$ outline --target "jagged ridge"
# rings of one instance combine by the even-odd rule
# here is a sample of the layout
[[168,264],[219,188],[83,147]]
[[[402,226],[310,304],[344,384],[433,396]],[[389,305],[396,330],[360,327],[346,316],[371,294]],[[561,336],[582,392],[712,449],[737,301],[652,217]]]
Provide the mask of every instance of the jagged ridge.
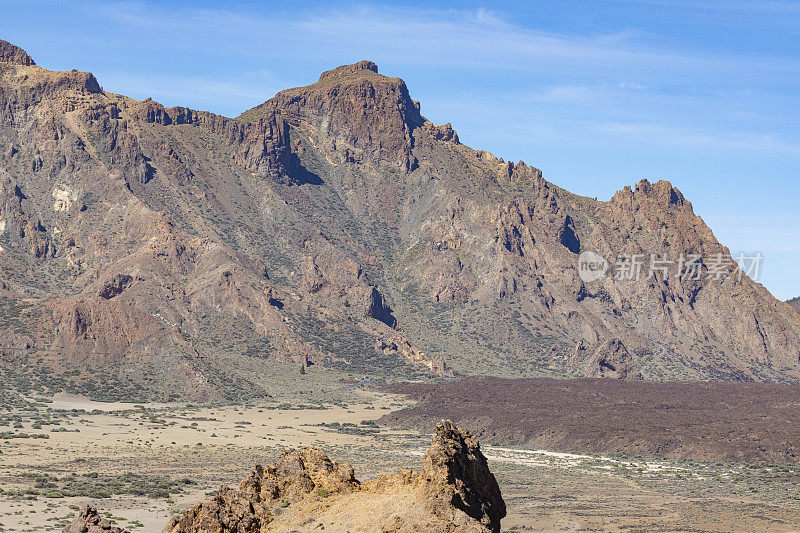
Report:
[[[90,72],[51,72],[14,58],[0,70],[0,240],[2,297],[12,311],[1,322],[3,355],[15,372],[29,364],[52,368],[56,377],[79,366],[113,384],[112,397],[128,396],[136,391],[164,396],[163,378],[177,384],[167,393],[211,400],[229,393],[234,381],[249,394],[259,390],[245,375],[222,379],[239,365],[220,364],[215,354],[222,351],[244,364],[255,357],[368,374],[429,371],[513,375],[604,375],[627,379],[735,379],[791,381],[800,379],[800,318],[749,278],[707,279],[707,264],[700,279],[677,282],[658,276],[629,283],[608,277],[587,284],[578,277],[577,255],[588,249],[603,254],[729,254],[679,191],[666,181],[626,187],[607,202],[575,196],[544,179],[540,170],[463,146],[450,125],[436,126],[425,120],[402,79],[383,76],[370,61],[329,70],[313,85],[287,90],[235,119],[181,107],[166,108],[151,100],[140,101],[104,92]],[[81,383],[57,379],[50,385],[88,392]]]

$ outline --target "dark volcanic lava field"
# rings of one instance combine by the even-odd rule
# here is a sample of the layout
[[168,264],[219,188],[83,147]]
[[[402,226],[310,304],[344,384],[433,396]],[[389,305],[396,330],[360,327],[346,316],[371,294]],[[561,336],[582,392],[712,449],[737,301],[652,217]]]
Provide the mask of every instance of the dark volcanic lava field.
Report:
[[733,461],[779,463],[800,463],[800,385],[730,382],[631,382],[597,379],[560,380],[547,378],[513,379],[472,377],[434,385],[407,383],[386,385],[387,390],[404,394],[417,401],[416,405],[385,415],[380,422],[404,428],[425,429],[444,417],[472,430],[482,443],[535,446],[559,451],[618,454],[659,458],[705,461]]

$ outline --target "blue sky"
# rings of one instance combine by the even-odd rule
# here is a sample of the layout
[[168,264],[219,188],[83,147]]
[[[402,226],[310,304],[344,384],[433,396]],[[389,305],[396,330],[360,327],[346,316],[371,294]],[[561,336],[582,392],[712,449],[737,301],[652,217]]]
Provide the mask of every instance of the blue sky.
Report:
[[576,193],[607,199],[617,190],[640,179],[667,179],[680,188],[719,238],[735,252],[761,252],[765,257],[760,279],[781,300],[800,295],[800,229],[800,1],[689,1],[677,0],[578,2],[441,3],[387,2],[379,3],[317,2],[313,4],[178,2],[21,2],[0,0],[0,37],[24,47],[43,68],[64,70],[72,68],[94,72],[104,89],[138,98],[151,97],[167,105],[184,105],[232,116],[271,97],[277,90],[313,82],[322,70],[361,59],[373,59],[385,74],[403,77],[428,118],[437,123],[451,122],[464,143],[510,160],[523,160],[542,169],[547,179]]

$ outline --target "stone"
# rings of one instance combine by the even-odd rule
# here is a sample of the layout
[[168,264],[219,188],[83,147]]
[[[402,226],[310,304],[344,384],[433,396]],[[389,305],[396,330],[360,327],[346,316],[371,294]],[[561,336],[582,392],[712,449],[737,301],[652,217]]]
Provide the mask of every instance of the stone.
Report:
[[81,509],[71,524],[64,529],[64,533],[130,533],[129,530],[114,526],[112,526],[109,520],[99,515],[97,508],[87,505]]
[[493,533],[499,532],[501,520],[506,514],[506,507],[498,485],[476,440],[469,432],[456,427],[447,420],[436,426],[433,442],[424,459],[420,473],[407,470],[364,483],[357,481],[350,465],[333,463],[322,451],[312,447],[284,451],[279,461],[265,468],[258,466],[239,486],[238,490],[223,487],[212,499],[192,507],[166,525],[163,533],[200,533],[205,531],[247,533],[300,530],[313,523],[315,528],[333,531],[370,531],[380,527],[382,531],[411,531]]
[[0,63],[7,63],[24,66],[31,66],[36,65],[34,61],[23,49],[4,40],[0,40]]

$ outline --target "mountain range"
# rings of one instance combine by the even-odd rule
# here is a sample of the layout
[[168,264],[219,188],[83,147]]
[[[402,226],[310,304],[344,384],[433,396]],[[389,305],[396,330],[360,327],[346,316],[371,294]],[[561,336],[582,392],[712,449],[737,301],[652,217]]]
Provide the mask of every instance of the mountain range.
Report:
[[[730,254],[679,191],[666,180],[624,187],[607,201],[575,195],[547,180],[540,169],[462,145],[453,126],[428,122],[402,79],[383,75],[371,60],[333,68],[309,85],[286,90],[235,118],[111,94],[89,72],[44,70],[21,48],[0,40],[0,370],[15,387],[80,392],[103,398],[183,398],[210,400],[269,393],[269,380],[253,379],[251,369],[278,363],[350,375],[417,378],[477,374],[522,377],[609,377],[621,379],[799,381],[800,315],[746,275],[718,276],[720,261],[731,262]],[[588,279],[580,264],[586,256],[607,262]],[[670,258],[670,268],[653,269],[654,261]],[[692,273],[684,259],[694,257]]]

